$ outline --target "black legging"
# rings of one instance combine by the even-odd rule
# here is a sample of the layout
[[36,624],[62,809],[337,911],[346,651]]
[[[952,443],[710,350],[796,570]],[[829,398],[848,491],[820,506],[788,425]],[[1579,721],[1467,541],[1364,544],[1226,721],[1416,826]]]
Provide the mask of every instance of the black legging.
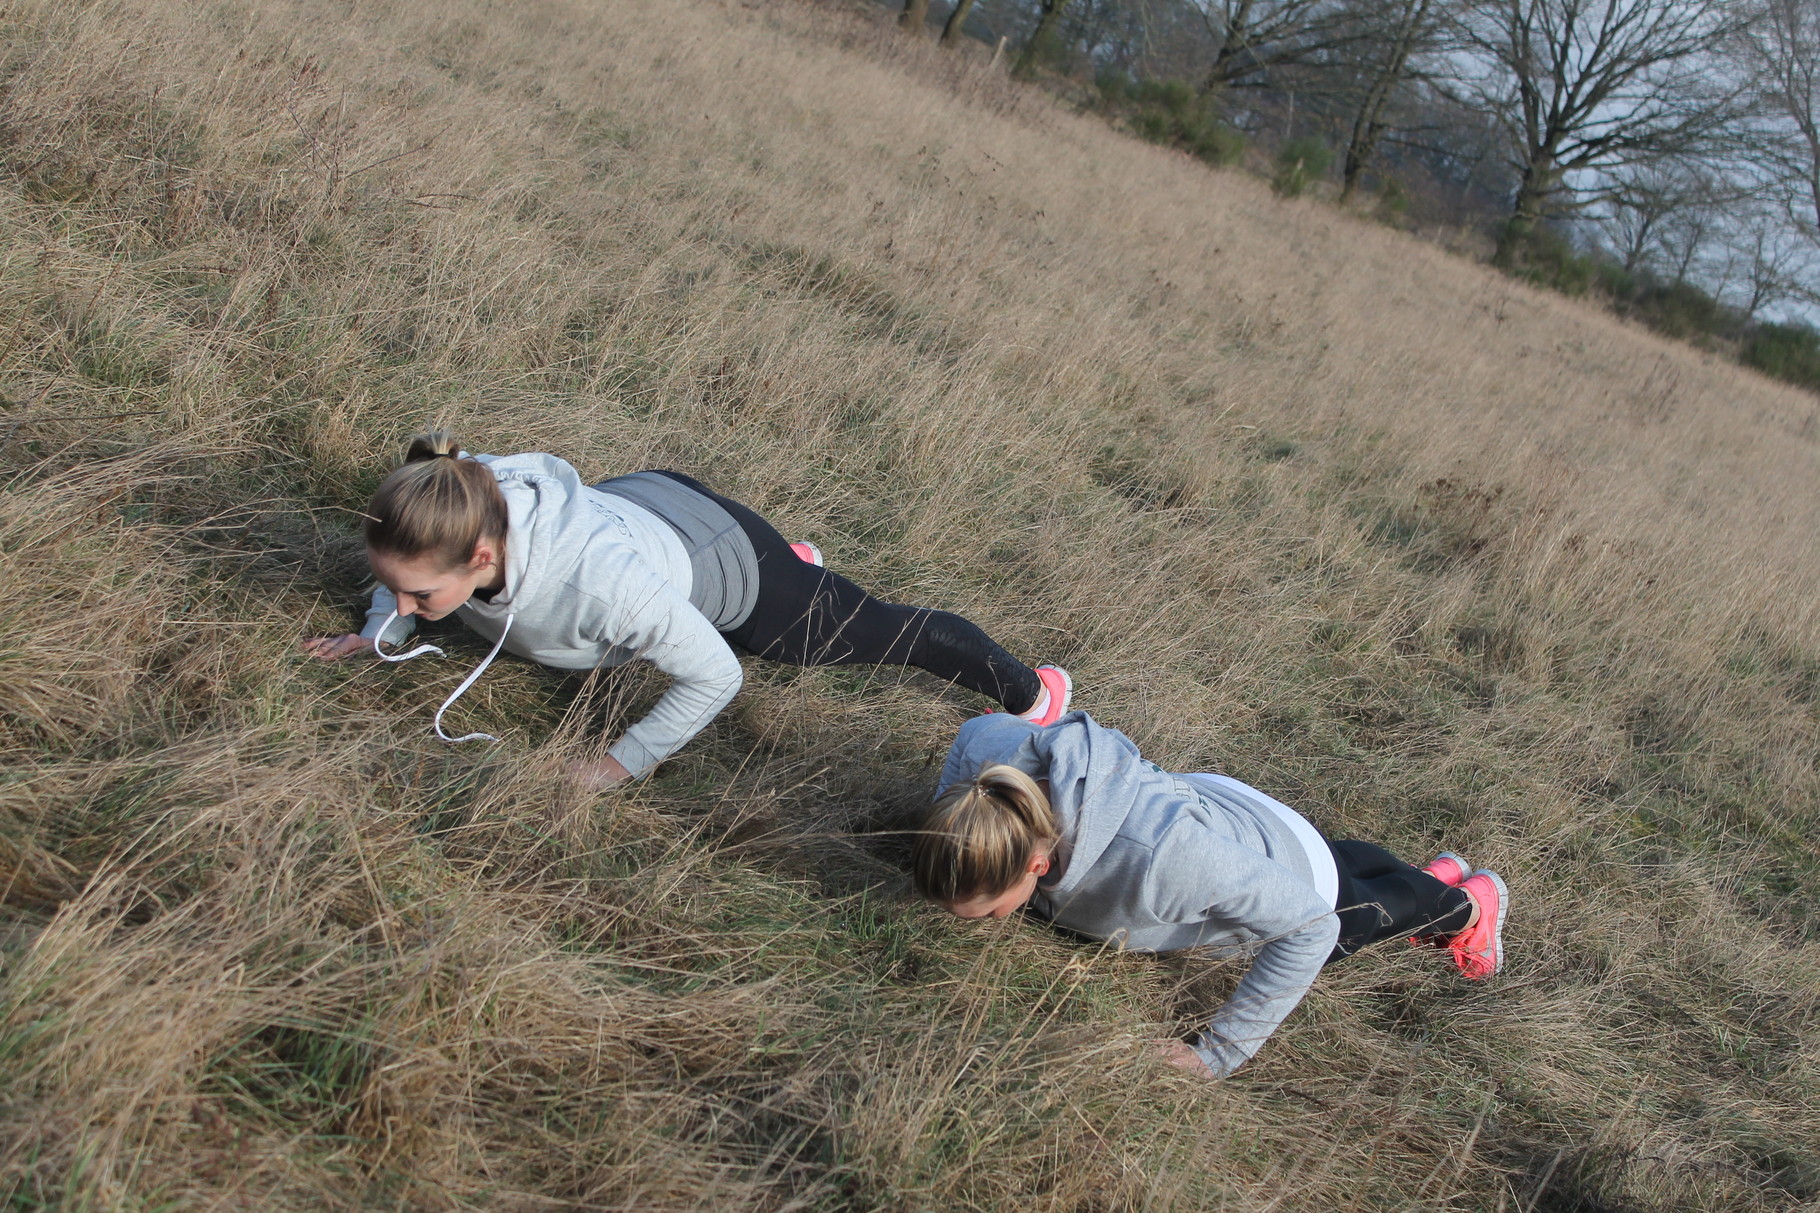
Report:
[[753,610],[744,622],[722,633],[730,643],[762,658],[799,665],[891,664],[912,666],[991,698],[1015,714],[1035,706],[1042,684],[1034,672],[990,639],[977,625],[951,612],[885,603],[840,575],[800,560],[779,532],[755,512],[676,471],[659,472],[717,501],[749,537],[757,556],[759,587]]
[[1449,886],[1372,843],[1356,840],[1327,840],[1340,876],[1336,913],[1341,925],[1340,938],[1327,964],[1380,940],[1395,936],[1422,937],[1448,935],[1464,929],[1471,912],[1471,898],[1461,889]]

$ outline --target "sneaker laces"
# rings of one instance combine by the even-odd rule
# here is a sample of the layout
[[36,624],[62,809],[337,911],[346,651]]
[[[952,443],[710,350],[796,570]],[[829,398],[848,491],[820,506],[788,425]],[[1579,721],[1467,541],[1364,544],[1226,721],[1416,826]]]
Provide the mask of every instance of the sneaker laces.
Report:
[[[499,741],[499,737],[483,732],[474,732],[458,737],[451,737],[442,730],[441,721],[448,708],[466,692],[491,664],[500,650],[515,618],[515,614],[508,614],[499,637],[485,658],[443,702],[434,715],[433,727],[436,734],[443,742],[454,744],[476,740]],[[373,638],[373,650],[379,658],[389,663],[406,661],[428,654],[444,655],[444,650],[437,646],[425,643],[419,645],[408,652],[390,656],[381,649],[381,638],[391,623],[400,616],[394,609]]]

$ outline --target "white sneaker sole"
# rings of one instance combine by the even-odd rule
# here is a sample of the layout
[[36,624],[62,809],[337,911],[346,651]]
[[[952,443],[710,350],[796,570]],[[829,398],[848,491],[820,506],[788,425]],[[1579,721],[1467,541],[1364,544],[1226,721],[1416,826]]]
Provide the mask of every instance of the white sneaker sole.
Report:
[[1492,963],[1493,967],[1487,977],[1501,972],[1504,957],[1503,953],[1502,936],[1506,921],[1509,904],[1509,895],[1507,885],[1497,873],[1488,869],[1480,869],[1472,874],[1476,876],[1481,875],[1488,877],[1497,891],[1497,912],[1493,932]]

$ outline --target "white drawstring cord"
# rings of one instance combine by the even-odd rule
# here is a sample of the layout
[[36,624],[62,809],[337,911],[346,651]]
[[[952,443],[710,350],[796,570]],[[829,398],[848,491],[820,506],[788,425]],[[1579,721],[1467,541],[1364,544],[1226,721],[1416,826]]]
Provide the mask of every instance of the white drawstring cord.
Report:
[[429,653],[443,655],[444,651],[435,645],[421,644],[409,652],[397,655],[388,655],[380,647],[382,637],[392,622],[399,618],[398,612],[394,609],[373,639],[372,646],[376,655],[382,660],[393,663],[409,660]]
[[[433,726],[436,735],[446,743],[460,743],[475,740],[500,741],[496,736],[481,731],[458,737],[450,737],[442,729],[441,720],[447,710],[485,671],[498,654],[516,614],[508,614],[500,636],[484,660],[443,702],[434,715]],[[376,655],[386,662],[401,662],[430,653],[442,655],[444,651],[435,645],[421,644],[407,653],[388,656],[380,647],[380,639],[392,622],[398,618],[398,613],[394,609],[373,639],[373,647]]]

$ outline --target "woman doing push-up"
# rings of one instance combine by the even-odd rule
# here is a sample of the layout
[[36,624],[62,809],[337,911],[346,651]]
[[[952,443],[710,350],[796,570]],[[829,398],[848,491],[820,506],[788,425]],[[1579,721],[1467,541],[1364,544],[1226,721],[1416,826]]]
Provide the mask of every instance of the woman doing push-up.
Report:
[[913,880],[919,892],[963,918],[1003,917],[1026,906],[1059,928],[1145,952],[1197,948],[1250,953],[1252,966],[1194,1043],[1167,1046],[1169,1061],[1195,1072],[1224,1077],[1250,1058],[1304,996],[1324,966],[1387,937],[1406,936],[1444,949],[1468,978],[1483,979],[1499,971],[1508,894],[1501,878],[1446,852],[1419,870],[1369,842],[1327,840],[1308,820],[1258,790],[1223,775],[1170,773],[1143,759],[1129,738],[1076,711],[1043,728],[1007,715],[985,715],[963,725],[949,752],[935,800],[913,841]]
[[379,648],[408,638],[418,617],[434,621],[452,613],[494,645],[487,658],[435,713],[437,735],[458,742],[441,731],[441,716],[503,648],[543,665],[580,671],[647,658],[673,678],[656,705],[609,748],[606,757],[575,772],[597,787],[645,774],[701,730],[733,697],[743,678],[736,651],[802,666],[871,663],[914,666],[986,696],[1020,718],[1047,724],[1067,709],[1072,685],[1061,668],[1025,666],[958,614],[883,602],[822,565],[813,545],[789,543],[758,514],[677,472],[644,471],[585,486],[571,465],[553,455],[467,456],[446,432],[414,438],[404,463],[379,485],[364,528],[369,560],[378,581],[362,632],[304,641],[305,652],[332,661],[366,650],[393,662],[437,650],[427,645],[390,657]]

